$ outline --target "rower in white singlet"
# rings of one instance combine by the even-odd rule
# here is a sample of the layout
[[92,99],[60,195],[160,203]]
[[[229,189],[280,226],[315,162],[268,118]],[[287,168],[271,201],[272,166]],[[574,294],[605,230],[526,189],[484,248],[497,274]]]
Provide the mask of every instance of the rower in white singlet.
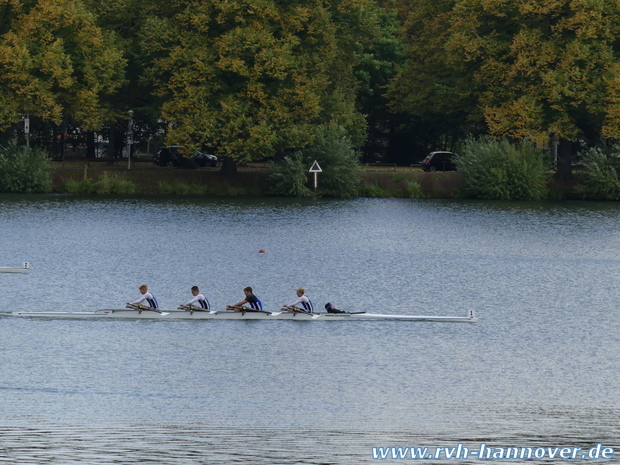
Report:
[[[210,305],[208,299],[202,294],[197,286],[192,286],[191,291],[193,298],[183,305],[179,306],[179,309],[184,309],[188,311],[192,310],[197,311],[210,311]],[[198,307],[200,308],[192,308],[192,306]]]
[[314,307],[312,303],[309,298],[305,294],[305,290],[302,288],[298,288],[296,292],[298,298],[293,303],[284,306],[283,310],[291,312],[299,311],[307,313],[314,313]]

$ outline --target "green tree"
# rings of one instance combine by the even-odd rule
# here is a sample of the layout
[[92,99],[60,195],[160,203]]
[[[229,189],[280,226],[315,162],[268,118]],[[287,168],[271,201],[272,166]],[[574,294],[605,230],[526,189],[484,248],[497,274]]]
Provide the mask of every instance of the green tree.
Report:
[[44,0],[34,1],[0,0],[0,8],[5,14],[0,26],[0,128],[5,128],[20,120],[23,114],[28,113],[59,125],[65,116],[79,121],[86,130],[100,129],[106,119],[110,119],[112,110],[107,104],[107,99],[122,85],[125,62],[120,51],[116,46],[112,35],[104,31],[95,24],[95,18],[79,0]]
[[330,2],[315,0],[206,0],[176,1],[160,2],[160,10],[149,18],[143,30],[143,51],[150,64],[147,74],[162,101],[162,116],[171,123],[168,140],[187,145],[205,145],[217,147],[218,155],[232,158],[240,162],[267,157],[305,146],[314,139],[317,125],[332,121],[345,127],[357,143],[362,143],[365,133],[364,117],[355,109],[356,81],[353,70],[359,61],[364,42],[372,38],[377,28],[374,4],[369,0],[334,0]]
[[615,47],[618,37],[620,7],[617,3],[594,0],[578,1],[523,1],[491,5],[489,1],[475,0],[461,3],[454,13],[461,19],[453,21],[455,26],[462,28],[462,34],[454,35],[451,46],[457,54],[469,48],[469,60],[478,64],[477,79],[484,87],[480,103],[491,132],[516,137],[527,137],[541,145],[547,142],[550,131],[561,139],[559,173],[562,178],[570,177],[570,154],[568,141],[577,137],[597,138],[619,136],[617,120],[618,105],[612,101],[617,93],[618,69]]
[[110,149],[114,148],[113,138],[123,137],[127,126],[127,111],[132,110],[134,114],[134,141],[150,138],[161,132],[165,127],[161,120],[161,109],[162,101],[156,94],[148,79],[144,79],[146,67],[151,65],[147,58],[142,52],[142,33],[146,23],[159,11],[159,6],[156,0],[83,0],[89,10],[96,16],[96,24],[105,31],[113,32],[118,46],[127,62],[125,69],[125,81],[110,98],[110,105],[119,111],[120,125],[109,125],[106,129],[111,140]]
[[[559,174],[563,177],[570,177],[570,140],[578,137],[601,138],[617,138],[620,134],[620,79],[617,46],[620,27],[620,3],[601,0],[489,0],[435,1],[425,0],[418,10],[438,11],[442,16],[428,21],[416,21],[412,34],[419,48],[413,58],[423,60],[422,54],[435,54],[428,60],[444,63],[433,70],[403,79],[398,86],[412,85],[414,89],[425,86],[419,80],[427,80],[428,88],[436,88],[444,76],[450,79],[458,78],[447,92],[457,104],[473,97],[491,134],[530,139],[541,146],[546,144],[550,133],[556,134],[561,140]],[[422,103],[415,98],[409,105],[418,111]],[[427,20],[429,13],[415,16]],[[440,39],[433,40],[433,28]],[[449,104],[449,98],[440,100]]]
[[387,85],[397,71],[397,67],[403,63],[404,59],[403,45],[398,33],[398,21],[396,16],[397,12],[394,6],[394,0],[379,1],[380,7],[378,15],[380,35],[374,40],[367,44],[362,53],[362,58],[359,64],[354,69],[355,76],[359,84],[357,94],[358,107],[362,114],[366,115],[368,130],[367,141],[363,149],[366,161],[375,161],[379,160],[400,162],[403,158],[393,150],[397,128],[399,124],[399,117],[390,111],[387,93]]
[[[392,111],[409,117],[401,123],[409,133],[409,145],[414,146],[425,154],[430,150],[453,150],[456,143],[470,133],[480,131],[482,117],[477,106],[478,87],[472,78],[473,70],[465,61],[453,59],[446,48],[451,32],[449,25],[457,2],[453,0],[397,0],[398,18],[401,24],[401,33],[407,59],[390,82],[388,88],[388,96]],[[420,160],[421,153],[417,153],[416,161]]]

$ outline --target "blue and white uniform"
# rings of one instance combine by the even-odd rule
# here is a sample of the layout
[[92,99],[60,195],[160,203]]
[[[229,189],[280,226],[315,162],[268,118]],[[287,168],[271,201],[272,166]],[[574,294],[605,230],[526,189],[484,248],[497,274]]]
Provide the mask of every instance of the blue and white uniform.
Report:
[[144,293],[141,298],[133,302],[131,302],[131,305],[138,305],[146,301],[149,307],[153,309],[158,309],[158,303],[155,297],[152,293],[148,292]]
[[262,303],[255,295],[251,294],[252,295],[246,296],[245,300],[252,310],[258,311],[262,311],[263,307]]
[[208,311],[210,310],[210,305],[208,299],[201,293],[200,293],[195,296],[188,302],[184,306],[189,306],[197,303],[203,310]]
[[301,306],[301,310],[306,311],[304,312],[314,313],[314,307],[312,303],[308,297],[305,294],[300,297],[294,302],[287,307],[290,307]]

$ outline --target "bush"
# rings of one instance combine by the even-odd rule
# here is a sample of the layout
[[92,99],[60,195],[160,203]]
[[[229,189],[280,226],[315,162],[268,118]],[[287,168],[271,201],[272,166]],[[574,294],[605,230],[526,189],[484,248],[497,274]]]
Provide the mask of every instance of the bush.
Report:
[[457,170],[463,177],[465,194],[470,197],[486,199],[511,200],[536,200],[544,198],[547,192],[548,176],[548,170],[543,152],[527,141],[512,143],[506,139],[495,139],[487,136],[479,139],[469,139],[465,141],[460,156],[456,158]]
[[94,184],[94,192],[97,194],[119,194],[123,195],[136,193],[136,185],[131,181],[124,179],[118,175],[108,176],[105,171],[98,180]]
[[135,194],[137,191],[136,185],[131,181],[122,178],[116,175],[109,177],[105,171],[96,182],[86,177],[86,168],[84,177],[81,181],[71,180],[64,181],[63,189],[65,192],[73,194],[115,194],[124,195]]
[[320,128],[314,144],[304,150],[303,153],[309,166],[316,159],[323,171],[318,174],[318,190],[321,195],[337,197],[349,197],[355,194],[358,181],[359,155],[352,147],[352,143],[343,127],[331,124]]
[[207,189],[203,186],[194,184],[190,184],[179,182],[172,184],[166,182],[160,181],[158,184],[157,193],[165,195],[204,195]]
[[422,187],[420,183],[415,181],[406,181],[406,193],[408,198],[420,199],[425,197]]
[[314,143],[292,155],[284,157],[282,161],[274,165],[270,178],[272,195],[305,196],[313,195],[312,190],[306,186],[310,181],[308,170],[315,160],[319,163],[323,172],[318,174],[318,193],[325,196],[342,197],[348,197],[356,193],[358,178],[358,162],[359,156],[352,147],[352,143],[346,133],[345,129],[336,125],[327,125],[319,128]]
[[6,193],[34,193],[49,192],[52,190],[51,167],[51,163],[46,152],[42,149],[36,148],[29,150],[24,146],[20,146],[14,141],[4,146],[0,146],[0,191]]
[[273,170],[269,177],[270,191],[273,195],[277,195],[297,197],[309,197],[315,194],[306,186],[307,180],[307,169],[303,161],[301,152],[297,152],[290,156],[285,156],[281,162],[273,165]]
[[385,188],[380,186],[379,184],[370,182],[370,183],[365,182],[360,184],[357,191],[357,196],[361,197],[378,198],[385,198],[393,196],[393,192]]
[[399,179],[398,177],[386,176],[363,177],[358,185],[357,190],[355,195],[360,197],[381,198],[395,197],[396,198],[414,198],[416,199],[425,198],[426,196],[420,183],[414,180],[406,179]]
[[86,179],[79,181],[69,179],[64,182],[63,187],[63,191],[67,193],[74,194],[89,194],[93,193],[93,183],[90,179]]
[[581,155],[583,167],[579,177],[581,184],[578,188],[578,192],[586,199],[599,200],[620,200],[620,181],[619,177],[620,169],[620,146],[616,145],[612,145],[603,147],[590,149]]

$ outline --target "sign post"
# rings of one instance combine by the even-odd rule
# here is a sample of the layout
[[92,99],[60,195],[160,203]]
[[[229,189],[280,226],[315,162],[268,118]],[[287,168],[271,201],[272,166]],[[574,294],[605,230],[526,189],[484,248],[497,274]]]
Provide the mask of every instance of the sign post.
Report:
[[127,141],[127,149],[128,165],[127,169],[131,171],[131,156],[133,141],[133,119],[134,111],[129,109],[128,114],[129,120],[128,118]]
[[24,123],[24,132],[26,143],[26,148],[28,152],[30,148],[30,140],[29,142],[30,136],[30,123],[29,114],[26,114],[24,118],[23,117]]
[[309,170],[310,173],[314,173],[314,185],[315,195],[316,197],[317,183],[317,177],[318,173],[322,172],[322,170],[320,166],[316,160],[315,160]]

